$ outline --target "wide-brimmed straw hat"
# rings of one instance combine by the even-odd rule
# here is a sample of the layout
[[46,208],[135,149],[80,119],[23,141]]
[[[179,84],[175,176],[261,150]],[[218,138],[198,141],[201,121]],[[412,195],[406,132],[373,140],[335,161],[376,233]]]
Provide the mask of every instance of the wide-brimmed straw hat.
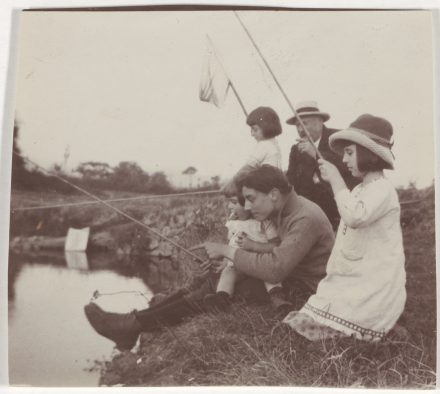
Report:
[[391,140],[393,133],[393,129],[391,123],[385,119],[368,114],[363,114],[356,119],[347,129],[336,132],[330,136],[329,141],[330,148],[337,153],[342,155],[344,152],[344,141],[349,141],[360,145],[367,149],[384,160],[388,165],[388,169],[394,169],[394,157],[391,151],[392,144]]
[[[295,109],[299,117],[303,118],[307,116],[318,116],[322,118],[324,122],[330,119],[330,115],[327,113],[319,111],[318,105],[316,101],[303,101],[298,103]],[[290,118],[285,122],[288,124],[296,125],[298,117],[294,116]]]

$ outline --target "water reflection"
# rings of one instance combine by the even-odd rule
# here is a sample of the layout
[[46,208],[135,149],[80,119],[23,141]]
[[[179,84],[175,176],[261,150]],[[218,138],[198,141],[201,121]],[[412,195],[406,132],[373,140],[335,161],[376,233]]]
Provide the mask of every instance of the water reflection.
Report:
[[87,256],[85,252],[81,252],[65,251],[65,259],[68,267],[71,269],[88,270],[89,268],[88,260]]
[[[130,290],[139,294],[124,293],[113,296],[102,296],[96,301],[106,309],[118,312],[123,312],[147,307],[152,291],[138,275],[142,269],[124,266],[108,258],[82,255],[65,255],[61,253],[29,256],[11,256],[9,266],[9,372],[11,385],[56,386],[96,386],[99,379],[99,371],[88,372],[96,360],[109,359],[115,345],[110,341],[96,334],[87,321],[83,312],[83,307],[90,299],[95,289],[102,293],[110,293]],[[103,260],[107,261],[105,268],[95,269],[94,267],[104,267]]]

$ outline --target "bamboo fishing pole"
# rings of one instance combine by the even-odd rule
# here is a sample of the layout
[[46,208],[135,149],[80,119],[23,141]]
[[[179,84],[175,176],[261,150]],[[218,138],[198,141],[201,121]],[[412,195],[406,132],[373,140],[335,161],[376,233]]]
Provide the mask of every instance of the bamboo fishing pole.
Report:
[[262,53],[253,38],[249,31],[242,21],[235,9],[233,12],[255,48],[274,80],[290,108],[300,124],[305,133],[306,137],[311,144],[315,151],[317,155],[320,159],[324,159],[323,158],[317,147],[312,139],[308,130],[305,126],[302,120],[293,106],[290,101],[287,95],[282,87]]

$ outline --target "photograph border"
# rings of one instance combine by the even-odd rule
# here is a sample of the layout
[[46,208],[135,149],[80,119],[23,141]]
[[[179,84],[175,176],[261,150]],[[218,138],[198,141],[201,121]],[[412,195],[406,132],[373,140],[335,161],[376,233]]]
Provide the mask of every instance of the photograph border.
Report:
[[[57,392],[58,388],[26,388],[8,387],[7,354],[8,341],[7,312],[7,295],[9,228],[10,185],[12,146],[12,131],[14,119],[15,83],[17,63],[18,22],[20,11],[28,9],[46,11],[54,8],[59,9],[60,2],[55,0],[25,1],[4,0],[0,6],[0,81],[1,93],[0,97],[2,134],[0,140],[0,259],[2,263],[0,269],[0,392]],[[246,6],[251,3],[253,7],[265,7],[305,9],[341,10],[345,9],[354,10],[401,10],[420,9],[433,10],[435,69],[434,73],[435,145],[435,188],[439,187],[437,177],[439,165],[438,159],[440,152],[439,141],[440,105],[440,25],[440,4],[436,1],[427,0],[397,1],[333,1],[318,0],[298,1],[236,1],[232,2],[220,1],[202,1],[192,0],[191,6],[208,6],[217,5],[224,7]],[[164,2],[157,1],[146,4],[142,1],[100,0],[86,1],[64,0],[61,9],[69,9],[88,8],[92,10],[103,7],[117,8],[155,6],[169,8],[183,6],[189,3],[184,1]],[[304,392],[338,392],[338,389],[318,388],[277,387],[270,388],[270,392],[290,392],[294,390]],[[183,387],[184,392],[223,392],[225,387]],[[266,392],[268,388],[240,387],[232,387],[232,392]],[[63,388],[63,391],[101,393],[104,388]],[[149,388],[149,392],[176,392],[176,388]],[[438,371],[440,346],[437,335],[437,373]],[[440,249],[440,243],[436,231],[436,255]],[[437,301],[439,292],[439,273],[436,269],[437,291]],[[112,388],[111,392],[126,392],[127,388]],[[145,388],[130,388],[132,392],[145,391]],[[439,224],[439,213],[436,209],[436,230]],[[439,322],[439,303],[437,302],[437,327]],[[363,389],[355,389],[355,393],[367,392]],[[435,203],[440,201],[436,192]],[[415,390],[401,390],[407,393]]]

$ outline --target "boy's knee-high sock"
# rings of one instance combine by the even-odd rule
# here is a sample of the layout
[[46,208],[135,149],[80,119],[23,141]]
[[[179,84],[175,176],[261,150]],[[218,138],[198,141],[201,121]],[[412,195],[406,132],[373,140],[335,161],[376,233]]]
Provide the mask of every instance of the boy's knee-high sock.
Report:
[[204,308],[202,307],[201,303],[190,300],[184,296],[180,297],[173,301],[163,304],[156,305],[155,307],[135,312],[136,319],[140,323],[142,330],[146,331],[159,328],[163,325],[172,325],[177,324],[182,321],[186,317],[190,317],[205,312]]

